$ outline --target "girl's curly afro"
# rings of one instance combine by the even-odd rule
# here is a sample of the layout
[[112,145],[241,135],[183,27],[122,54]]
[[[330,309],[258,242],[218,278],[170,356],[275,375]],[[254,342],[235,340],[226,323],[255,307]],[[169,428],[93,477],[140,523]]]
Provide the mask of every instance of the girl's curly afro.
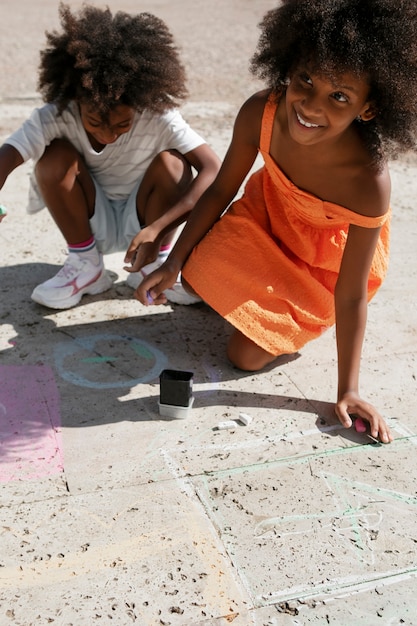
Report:
[[292,70],[299,64],[310,63],[318,74],[333,76],[338,73],[350,72],[367,77],[370,83],[370,98],[376,107],[377,117],[366,123],[357,122],[364,139],[376,162],[380,164],[384,157],[395,156],[400,152],[416,148],[417,126],[417,0],[283,0],[280,6],[266,14],[260,26],[262,30],[257,50],[251,61],[251,71],[266,82],[278,94],[285,88],[285,82]]
[[69,6],[61,3],[59,8],[62,30],[61,34],[55,31],[46,33],[48,47],[41,52],[38,86],[45,102],[56,104],[61,113],[72,100],[92,105],[104,119],[117,104],[123,104],[138,110],[148,109],[156,113],[161,113],[174,106],[187,95],[184,68],[179,59],[179,54],[172,35],[163,21],[149,13],[130,15],[120,11],[113,15],[110,10],[84,5],[77,15],[72,13]]

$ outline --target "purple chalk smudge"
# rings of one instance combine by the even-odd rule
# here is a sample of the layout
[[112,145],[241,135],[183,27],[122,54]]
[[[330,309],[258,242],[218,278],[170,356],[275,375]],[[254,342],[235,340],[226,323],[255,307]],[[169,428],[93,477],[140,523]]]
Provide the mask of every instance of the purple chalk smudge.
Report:
[[63,471],[63,452],[59,406],[59,395],[52,370],[48,366],[0,366],[0,482],[10,482],[15,480],[36,479],[58,474]]

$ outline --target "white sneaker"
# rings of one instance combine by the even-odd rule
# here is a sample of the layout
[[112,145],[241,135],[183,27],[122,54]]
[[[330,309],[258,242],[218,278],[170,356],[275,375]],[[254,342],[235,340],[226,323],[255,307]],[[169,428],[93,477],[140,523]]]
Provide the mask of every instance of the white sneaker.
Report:
[[37,286],[30,297],[36,302],[53,309],[67,309],[77,305],[85,294],[95,295],[110,289],[113,283],[112,279],[105,269],[101,258],[99,265],[96,265],[89,260],[81,257],[76,253],[70,252],[64,265],[54,277]]
[[[195,304],[202,301],[199,297],[193,296],[187,292],[182,285],[181,280],[181,275],[179,274],[175,283],[172,287],[165,290],[164,293],[168,300],[170,302],[178,304],[187,305]],[[153,262],[143,267],[139,272],[129,273],[125,283],[133,289],[136,290],[146,276],[158,268],[163,264],[167,257],[161,255]]]
[[179,277],[172,287],[165,290],[164,293],[167,298],[169,302],[184,305],[190,305],[202,302],[201,298],[197,296],[194,296],[187,292],[184,288]]
[[132,272],[128,273],[126,280],[126,284],[133,289],[136,290],[137,288],[148,274],[159,268],[165,261],[167,257],[166,255],[159,255],[155,261],[147,265],[142,268],[137,272]]

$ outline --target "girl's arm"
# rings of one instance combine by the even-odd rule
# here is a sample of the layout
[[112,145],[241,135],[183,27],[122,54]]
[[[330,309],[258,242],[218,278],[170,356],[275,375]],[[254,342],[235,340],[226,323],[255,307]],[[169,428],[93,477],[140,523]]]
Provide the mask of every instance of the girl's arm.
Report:
[[350,427],[352,423],[349,414],[356,414],[370,423],[372,436],[387,444],[392,439],[389,429],[382,417],[374,407],[362,399],[359,395],[359,375],[361,355],[367,316],[367,287],[370,268],[378,240],[380,229],[369,229],[351,225],[349,231],[335,292],[336,332],[338,359],[338,397],[335,411],[343,426]]
[[148,305],[147,292],[151,295],[154,304],[165,303],[166,301],[163,291],[172,285],[194,247],[212,227],[233,200],[256,158],[258,149],[262,116],[267,96],[266,91],[254,95],[243,105],[239,112],[235,122],[232,140],[217,177],[204,193],[194,207],[184,228],[166,262],[158,269],[149,275],[139,286],[135,295],[144,305]]

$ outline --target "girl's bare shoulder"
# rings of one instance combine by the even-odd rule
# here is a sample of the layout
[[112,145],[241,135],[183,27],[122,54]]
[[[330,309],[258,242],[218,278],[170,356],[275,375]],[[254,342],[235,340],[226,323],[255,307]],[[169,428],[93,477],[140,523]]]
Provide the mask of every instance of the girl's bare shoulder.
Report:
[[377,169],[373,166],[369,166],[360,168],[350,181],[349,203],[354,211],[362,215],[372,217],[379,217],[388,212],[390,206],[391,184],[389,169],[387,164],[384,164]]
[[245,122],[256,121],[261,120],[264,112],[265,106],[271,94],[271,90],[263,90],[255,93],[248,98],[243,104],[240,109],[237,117],[237,121],[244,120]]
[[241,110],[251,109],[258,108],[263,111],[263,110],[268,99],[271,95],[271,89],[264,89],[253,94],[242,104]]
[[255,93],[246,100],[241,107],[237,115],[234,126],[234,136],[243,138],[244,136],[248,143],[258,146],[264,109],[270,94],[270,90],[264,90]]

